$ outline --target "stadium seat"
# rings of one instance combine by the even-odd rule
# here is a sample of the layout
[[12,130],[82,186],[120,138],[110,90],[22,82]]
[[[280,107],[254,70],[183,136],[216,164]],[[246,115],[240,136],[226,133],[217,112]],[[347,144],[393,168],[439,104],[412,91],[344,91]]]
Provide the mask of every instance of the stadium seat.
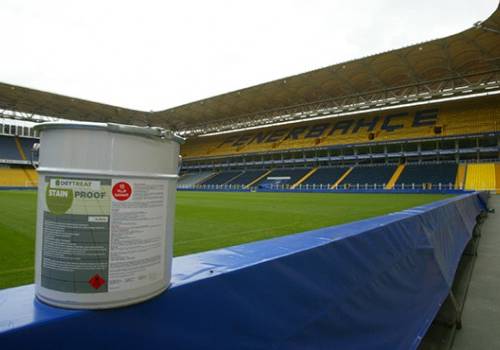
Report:
[[391,177],[386,186],[385,189],[391,190],[392,189],[395,187],[396,183],[401,175],[405,168],[405,164],[399,164],[396,170]]
[[249,184],[267,172],[267,170],[246,170],[239,176],[231,180],[226,184],[231,185],[236,185],[245,186]]
[[466,174],[465,189],[470,190],[496,190],[496,184],[495,163],[480,163],[478,164],[468,164]]
[[210,178],[206,180],[199,183],[199,184],[204,185],[223,185],[236,178],[240,176],[243,172],[241,171],[230,171],[226,172],[221,172]]
[[431,184],[431,186],[438,186],[439,184],[447,186],[453,185],[454,187],[457,173],[458,164],[454,163],[446,163],[442,164],[407,164],[398,180],[395,184],[400,186],[405,185],[405,187],[415,185],[419,188],[423,184]]
[[319,168],[320,167],[314,167],[307,173],[303,176],[290,187],[291,189],[295,189],[296,188],[312,176]]
[[346,167],[320,167],[312,176],[302,183],[302,186],[321,186],[332,185],[349,169]]
[[9,136],[0,136],[0,159],[13,160],[23,160],[17,148],[16,143],[15,137]]
[[[496,100],[481,100],[475,101],[450,102],[436,107],[437,115],[435,123],[429,124],[421,121],[421,125],[415,125],[415,113],[423,108],[415,107],[394,111],[394,114],[404,113],[392,122],[396,129],[390,129],[384,128],[384,121],[382,113],[370,131],[367,127],[359,128],[356,132],[352,132],[354,123],[361,118],[365,121],[378,116],[373,113],[358,117],[347,117],[326,119],[322,122],[330,126],[318,137],[304,137],[313,126],[318,125],[318,121],[312,121],[308,123],[300,123],[293,126],[278,126],[260,129],[256,131],[245,131],[235,134],[228,134],[194,138],[189,139],[182,149],[183,156],[189,158],[232,155],[236,154],[311,148],[339,145],[345,145],[385,141],[407,140],[440,136],[450,136],[474,134],[499,131],[500,125],[500,102]],[[350,127],[344,132],[338,131],[330,133],[334,122],[351,121]],[[304,131],[296,138],[286,136],[294,128],[304,127]],[[273,142],[267,142],[266,138],[274,131],[281,131]],[[258,140],[256,135],[262,135]]]
[[214,175],[215,173],[210,171],[207,171],[203,172],[199,172],[183,174],[183,176],[179,179],[178,184],[179,187],[191,187],[201,182]]
[[368,186],[376,186],[381,188],[386,185],[397,168],[397,166],[387,165],[379,165],[375,166],[362,166],[354,167],[352,171],[340,182],[339,186],[348,188]]
[[468,103],[467,108],[463,108],[463,103],[451,104],[448,108],[444,110],[440,117],[440,121],[443,126],[443,136],[458,135],[464,135],[485,132],[494,132],[499,131],[500,125],[500,103],[497,101],[486,101],[480,100]]
[[35,169],[31,168],[0,168],[0,187],[36,187],[38,184],[38,175]]
[[283,168],[281,169],[276,169],[270,172],[269,174],[256,184],[260,187],[268,187],[272,185],[292,185],[309,172],[312,168],[305,168],[291,169]]
[[34,142],[35,143],[39,141],[37,139],[29,138],[17,137],[18,140],[22,150],[26,158],[26,160],[30,160],[33,146]]

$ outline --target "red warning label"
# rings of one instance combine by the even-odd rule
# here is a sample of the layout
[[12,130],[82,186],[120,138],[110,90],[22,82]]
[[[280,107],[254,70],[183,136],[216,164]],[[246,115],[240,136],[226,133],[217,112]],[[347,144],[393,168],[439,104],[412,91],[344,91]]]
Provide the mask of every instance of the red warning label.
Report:
[[132,194],[132,189],[130,185],[126,182],[121,182],[117,183],[113,186],[112,190],[112,194],[115,199],[120,201],[124,201],[128,199],[129,199]]
[[99,289],[106,281],[98,274],[96,274],[90,278],[88,282],[94,289]]

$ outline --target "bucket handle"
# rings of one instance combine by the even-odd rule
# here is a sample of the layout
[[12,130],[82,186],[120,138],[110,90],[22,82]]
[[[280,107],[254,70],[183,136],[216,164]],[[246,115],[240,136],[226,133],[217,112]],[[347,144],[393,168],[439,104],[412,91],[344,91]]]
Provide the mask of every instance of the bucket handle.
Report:
[[36,169],[38,168],[38,164],[36,164],[34,160],[36,156],[37,159],[39,155],[40,145],[40,143],[34,143],[31,150],[31,157],[30,161],[32,166]]
[[177,175],[179,175],[182,167],[183,160],[182,155],[179,155],[178,158],[177,173]]

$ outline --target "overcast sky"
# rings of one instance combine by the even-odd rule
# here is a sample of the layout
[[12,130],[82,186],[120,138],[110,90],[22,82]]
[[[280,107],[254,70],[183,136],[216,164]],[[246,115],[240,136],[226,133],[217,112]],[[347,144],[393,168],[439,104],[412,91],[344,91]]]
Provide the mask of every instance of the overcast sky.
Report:
[[0,81],[115,105],[144,110],[161,110],[215,95],[356,58],[456,33],[469,27],[476,21],[486,19],[498,5],[498,0],[329,0],[275,1],[271,0],[231,1],[208,0],[192,1],[126,1],[84,0],[78,1],[0,0],[1,42]]

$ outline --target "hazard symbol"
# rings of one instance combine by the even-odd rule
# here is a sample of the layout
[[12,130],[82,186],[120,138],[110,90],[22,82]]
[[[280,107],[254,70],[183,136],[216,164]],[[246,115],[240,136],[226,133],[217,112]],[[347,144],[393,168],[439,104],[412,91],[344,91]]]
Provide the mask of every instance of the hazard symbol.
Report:
[[88,282],[94,289],[99,289],[106,281],[98,274],[96,274],[90,278]]
[[126,182],[121,182],[117,183],[113,186],[112,190],[112,194],[115,199],[120,201],[124,201],[128,199],[129,199],[132,194],[132,189],[130,185]]

